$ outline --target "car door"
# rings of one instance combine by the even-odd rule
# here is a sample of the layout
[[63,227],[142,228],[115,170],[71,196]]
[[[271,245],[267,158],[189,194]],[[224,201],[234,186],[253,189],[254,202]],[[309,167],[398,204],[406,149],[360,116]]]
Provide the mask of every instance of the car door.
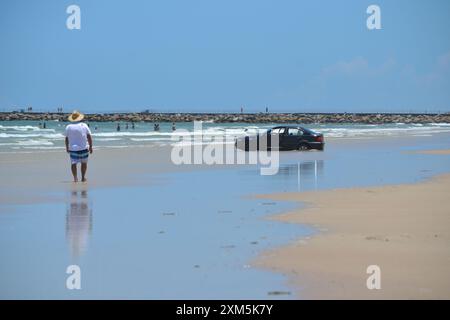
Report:
[[303,134],[304,134],[302,130],[298,128],[287,128],[287,133],[284,135],[283,140],[284,140],[283,145],[286,149],[297,149],[299,145],[303,138]]
[[[275,128],[271,130],[270,135],[271,135],[270,142],[270,147],[275,149],[273,150],[275,150],[284,148],[283,139],[284,141],[285,128],[284,127],[280,128]],[[271,137],[275,137],[273,136],[277,135],[278,137],[279,145],[278,149],[272,142],[276,141],[275,140],[275,139]]]

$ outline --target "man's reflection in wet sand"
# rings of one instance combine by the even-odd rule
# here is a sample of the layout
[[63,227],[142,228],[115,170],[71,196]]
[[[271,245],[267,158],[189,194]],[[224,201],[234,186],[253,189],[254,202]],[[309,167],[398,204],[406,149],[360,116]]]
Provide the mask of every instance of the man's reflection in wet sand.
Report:
[[66,215],[66,238],[69,244],[72,257],[77,259],[86,251],[90,235],[92,231],[92,212],[87,194],[87,190],[77,190],[71,192],[71,196]]

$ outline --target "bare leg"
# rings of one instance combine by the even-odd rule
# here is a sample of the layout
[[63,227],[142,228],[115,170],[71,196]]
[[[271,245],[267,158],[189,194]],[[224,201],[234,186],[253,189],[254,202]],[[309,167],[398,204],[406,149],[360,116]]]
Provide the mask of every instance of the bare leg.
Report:
[[85,182],[86,180],[85,176],[87,169],[87,163],[81,163],[81,169],[82,181]]
[[78,182],[77,173],[77,166],[76,164],[72,164],[71,167],[72,174],[74,179],[74,182]]

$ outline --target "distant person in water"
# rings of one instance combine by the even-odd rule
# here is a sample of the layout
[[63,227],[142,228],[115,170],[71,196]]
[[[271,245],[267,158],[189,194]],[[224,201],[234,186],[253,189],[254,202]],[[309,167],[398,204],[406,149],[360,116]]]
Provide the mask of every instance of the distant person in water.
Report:
[[172,124],[172,131],[175,131],[176,129],[176,125],[174,121]]
[[126,123],[125,128],[127,131],[129,127],[128,124],[128,123]]
[[46,123],[44,121],[43,125],[43,129],[46,129]]
[[133,131],[135,129],[135,125],[133,121],[131,124]]
[[154,124],[154,131],[159,131],[159,124]]
[[121,130],[120,125],[120,123],[118,123],[117,126],[116,131],[120,131]]
[[69,152],[71,163],[71,171],[73,176],[74,182],[78,182],[77,168],[77,164],[81,163],[81,181],[86,182],[86,173],[89,154],[93,154],[93,143],[90,129],[86,124],[82,122],[84,115],[78,111],[74,111],[68,118],[71,123],[65,127],[65,140],[66,152]]

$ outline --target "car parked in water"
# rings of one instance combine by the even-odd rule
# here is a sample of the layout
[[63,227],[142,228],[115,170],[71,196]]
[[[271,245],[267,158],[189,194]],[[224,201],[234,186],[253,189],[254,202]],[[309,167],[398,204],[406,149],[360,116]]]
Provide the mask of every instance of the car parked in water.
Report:
[[[254,150],[266,149],[266,145],[268,150],[276,149],[281,150],[299,150],[303,151],[313,149],[323,151],[325,144],[323,135],[306,128],[299,126],[292,126],[278,126],[261,133],[258,133],[254,135],[249,135],[236,139],[235,146],[240,149],[247,151]],[[272,141],[276,141],[273,137],[276,135],[278,136],[278,149],[276,146],[272,146]]]

